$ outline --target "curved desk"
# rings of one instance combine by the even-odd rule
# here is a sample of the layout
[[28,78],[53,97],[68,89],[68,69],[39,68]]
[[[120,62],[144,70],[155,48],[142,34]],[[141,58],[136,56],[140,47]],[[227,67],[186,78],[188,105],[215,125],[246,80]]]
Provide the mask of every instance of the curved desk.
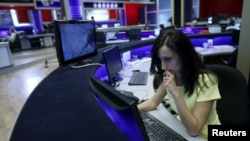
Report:
[[9,42],[0,42],[0,57],[1,59],[0,64],[0,68],[9,67],[7,66],[12,66],[13,64],[13,62],[11,53],[9,45]]
[[[27,100],[23,108],[22,109],[11,134],[10,141],[88,141],[99,141],[103,140],[112,141],[124,141],[129,139],[121,132],[117,128],[108,118],[99,106],[94,97],[94,95],[90,88],[88,80],[89,75],[93,74],[94,75],[99,67],[97,66],[90,66],[85,68],[75,69],[71,69],[68,67],[60,67],[47,76],[35,89]],[[147,40],[145,41],[132,42],[125,45],[118,46],[123,53],[132,49],[133,49],[133,53],[139,52],[138,49],[143,46],[149,49],[154,40]],[[161,107],[162,110],[158,110],[152,111],[152,113],[156,112],[160,115],[168,115],[167,110]],[[173,130],[179,130],[183,135],[187,135],[183,126],[181,124],[177,126]],[[100,54],[104,49],[99,51],[99,55],[92,59],[95,61],[99,62],[103,59]],[[172,123],[172,125],[178,121],[172,117],[167,123]],[[164,118],[164,116],[160,116],[159,119]],[[200,138],[191,138],[194,139],[200,140]],[[150,81],[148,81],[148,85],[150,85]]]

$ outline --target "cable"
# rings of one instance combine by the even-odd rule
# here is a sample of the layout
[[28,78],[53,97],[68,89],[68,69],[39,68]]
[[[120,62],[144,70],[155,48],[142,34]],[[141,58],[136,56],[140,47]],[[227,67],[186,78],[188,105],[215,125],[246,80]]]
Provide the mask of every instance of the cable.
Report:
[[78,66],[74,66],[70,64],[69,66],[74,69],[81,68],[89,66],[100,66],[104,64],[96,63],[91,63],[89,64]]

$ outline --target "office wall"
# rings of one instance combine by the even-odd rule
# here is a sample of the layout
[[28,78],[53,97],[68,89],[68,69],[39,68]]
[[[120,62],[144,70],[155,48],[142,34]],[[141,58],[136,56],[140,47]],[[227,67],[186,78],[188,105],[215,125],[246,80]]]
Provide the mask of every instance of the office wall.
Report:
[[139,16],[139,8],[141,8],[145,7],[145,4],[134,4],[130,3],[132,4],[125,4],[125,9],[126,17],[127,25],[136,25],[138,24],[140,19]]
[[[244,75],[247,81],[248,81],[250,76],[249,77],[250,67],[250,55],[249,57],[250,49],[249,41],[250,31],[249,33],[250,25],[250,20],[249,15],[250,11],[249,6],[250,8],[250,1],[248,0],[244,0],[244,2],[242,14],[242,20],[240,36],[238,51],[237,64],[237,69],[239,69]],[[249,81],[248,83],[250,83]]]
[[241,15],[242,12],[243,0],[200,0],[200,17],[207,17],[214,13],[214,14],[223,13],[228,13],[230,15]]
[[110,9],[109,12],[109,16],[110,20],[116,20],[117,18],[117,11],[114,9]]
[[29,22],[29,18],[28,15],[27,10],[34,10],[34,7],[32,6],[17,6],[13,7],[7,6],[0,6],[0,9],[11,10],[11,9],[15,9],[17,11],[19,23],[25,23]]
[[[17,11],[19,23],[28,23],[29,21],[29,19],[27,11],[29,10],[33,10],[36,9],[32,6],[16,6],[12,7],[8,6],[0,6],[0,9],[11,10],[11,9],[15,9]],[[42,18],[44,22],[51,22],[52,20],[52,16],[50,10],[41,10]]]
[[51,10],[41,10],[41,13],[43,22],[51,22],[53,18],[52,17]]

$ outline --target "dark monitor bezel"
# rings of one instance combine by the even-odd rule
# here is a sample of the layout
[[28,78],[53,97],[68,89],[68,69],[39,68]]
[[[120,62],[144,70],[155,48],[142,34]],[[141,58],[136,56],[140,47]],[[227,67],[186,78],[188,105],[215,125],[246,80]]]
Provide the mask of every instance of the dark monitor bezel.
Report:
[[105,64],[109,79],[108,80],[109,83],[112,84],[116,82],[115,77],[118,76],[118,73],[121,69],[122,71],[123,66],[122,62],[121,57],[118,58],[120,58],[119,63],[120,61],[120,68],[118,71],[117,69],[115,74],[111,73],[112,68],[109,68],[109,65],[106,65],[110,62],[107,61],[107,56],[109,56],[109,53],[113,51],[114,49],[119,55],[120,56],[120,51],[118,46],[113,46],[115,47],[112,47],[102,52],[103,56],[103,59]]
[[[79,20],[57,20],[53,21],[53,22],[55,37],[55,45],[57,53],[58,63],[59,61],[59,66],[64,66],[81,61],[83,62],[85,58],[86,59],[92,57],[98,54],[97,48],[96,45],[96,34],[95,25],[95,21]],[[82,55],[78,57],[77,57],[67,60],[64,59],[62,43],[61,41],[60,26],[62,24],[79,24],[88,23],[86,22],[92,23],[94,27],[93,29],[94,33],[93,34],[95,42],[94,51],[90,53]]]
[[[133,110],[132,111],[133,116],[137,124],[141,134],[141,138],[146,141],[149,141],[149,138],[145,127],[141,117],[139,111],[137,107],[138,101],[138,99],[136,98],[129,97],[122,94],[118,91],[109,85],[108,85],[94,76],[92,74],[89,78],[89,83],[91,88],[95,95],[97,99],[101,99],[103,101],[107,104],[114,109],[119,111],[129,109]],[[129,132],[131,131],[126,131]]]

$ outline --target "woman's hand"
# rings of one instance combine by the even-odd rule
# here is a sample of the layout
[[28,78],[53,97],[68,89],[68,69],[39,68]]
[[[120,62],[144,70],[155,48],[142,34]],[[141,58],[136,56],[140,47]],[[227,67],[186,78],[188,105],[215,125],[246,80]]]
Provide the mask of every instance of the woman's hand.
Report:
[[175,75],[168,71],[165,71],[163,75],[163,82],[166,88],[173,97],[177,97],[179,94],[176,83],[175,79]]

